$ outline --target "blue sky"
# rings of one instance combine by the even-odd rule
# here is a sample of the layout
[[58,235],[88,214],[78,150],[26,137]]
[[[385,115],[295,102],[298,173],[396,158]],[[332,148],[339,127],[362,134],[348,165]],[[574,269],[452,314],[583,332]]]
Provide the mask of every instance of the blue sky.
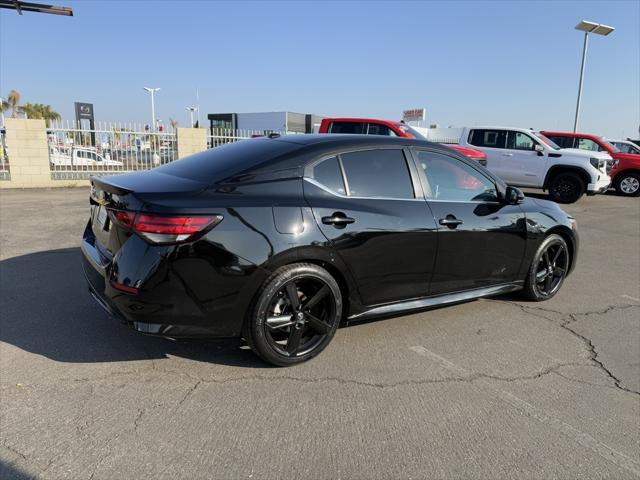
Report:
[[73,119],[73,101],[94,102],[97,120],[149,122],[151,104],[142,86],[158,86],[157,116],[167,122],[170,116],[186,126],[188,115],[184,107],[195,103],[196,87],[200,93],[201,119],[211,112],[244,112],[286,110],[330,116],[345,115],[398,119],[405,108],[427,107],[429,122],[447,126],[494,124],[565,130],[572,128],[583,38],[573,27],[583,18],[615,26],[617,30],[608,37],[591,36],[584,84],[581,130],[613,137],[637,137],[640,120],[640,1],[566,1],[336,2],[78,1],[55,0],[74,9],[74,18],[0,10],[0,94],[16,88],[25,102],[49,103],[67,119]]

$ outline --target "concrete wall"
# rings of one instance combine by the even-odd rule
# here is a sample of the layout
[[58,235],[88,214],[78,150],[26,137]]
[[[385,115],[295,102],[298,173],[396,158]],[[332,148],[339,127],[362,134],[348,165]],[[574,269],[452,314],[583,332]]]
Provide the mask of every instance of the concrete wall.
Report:
[[41,120],[6,118],[5,122],[6,132],[6,143],[9,160],[10,180],[0,181],[0,188],[32,188],[55,187],[86,186],[90,183],[85,180],[69,180],[55,181],[51,179],[45,121]]
[[189,155],[203,151],[207,149],[207,130],[203,128],[186,128],[178,127],[177,132],[178,158],[180,159]]
[[[50,168],[46,125],[44,120],[21,119],[7,118],[5,122],[6,134],[6,143],[9,161],[10,180],[0,180],[0,189],[13,188],[39,188],[62,187],[89,186],[89,180],[75,179],[64,180],[52,179]],[[207,130],[203,128],[178,128],[177,134],[178,148],[178,159],[207,149]]]

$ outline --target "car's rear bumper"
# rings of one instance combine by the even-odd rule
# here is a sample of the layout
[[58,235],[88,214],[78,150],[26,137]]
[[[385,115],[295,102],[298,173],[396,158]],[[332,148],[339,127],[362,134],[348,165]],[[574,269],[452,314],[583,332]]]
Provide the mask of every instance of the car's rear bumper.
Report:
[[[103,250],[88,226],[81,245],[83,268],[90,294],[102,309],[111,316],[129,325],[139,332],[170,337],[236,337],[240,335],[246,307],[252,299],[246,296],[253,294],[267,274],[257,267],[245,263],[242,267],[227,264],[234,257],[227,252],[224,256],[209,246],[209,255],[199,255],[194,252],[198,249],[188,249],[188,254],[177,254],[174,247],[157,247],[136,244],[145,241],[134,235],[126,242],[134,242],[127,248],[123,247],[113,259],[101,253]],[[140,286],[137,294],[128,293],[115,288],[112,282],[122,283],[124,276],[127,284]]]

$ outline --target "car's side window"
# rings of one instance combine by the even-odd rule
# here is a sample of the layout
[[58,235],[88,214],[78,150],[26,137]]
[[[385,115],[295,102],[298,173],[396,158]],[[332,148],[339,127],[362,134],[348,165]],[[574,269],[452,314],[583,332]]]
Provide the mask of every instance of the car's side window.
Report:
[[427,197],[434,200],[464,202],[497,202],[498,198],[495,183],[490,179],[477,170],[458,159],[439,153],[418,150],[417,157],[419,165],[424,172],[427,184]]
[[368,123],[368,129],[366,133],[370,135],[396,136],[395,132],[392,131],[388,126],[374,123]]
[[340,155],[348,186],[349,195],[359,197],[379,197],[399,199],[411,199],[415,198],[410,172],[402,149],[377,149],[345,153]]
[[508,132],[500,130],[478,129],[474,129],[469,133],[468,143],[472,145],[480,147],[497,148],[505,149],[507,133]]
[[562,148],[573,148],[573,137],[554,136],[546,135],[547,139],[548,138]]
[[592,140],[587,138],[579,138],[577,148],[580,149],[590,151],[602,151],[602,150],[598,144]]
[[318,182],[330,190],[342,195],[346,195],[346,191],[340,166],[337,157],[333,156],[318,163],[313,169],[313,178]]
[[528,151],[533,151],[535,148],[536,142],[528,135],[524,133],[515,131],[509,131],[507,139],[507,149],[523,150]]
[[328,133],[349,134],[364,134],[367,124],[362,122],[332,122]]

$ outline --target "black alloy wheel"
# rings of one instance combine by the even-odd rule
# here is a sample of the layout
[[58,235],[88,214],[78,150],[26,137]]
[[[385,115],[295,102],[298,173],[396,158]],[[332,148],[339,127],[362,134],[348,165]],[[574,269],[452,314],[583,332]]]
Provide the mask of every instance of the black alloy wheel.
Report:
[[266,283],[257,301],[251,316],[245,324],[245,338],[252,349],[264,360],[275,365],[286,366],[305,361],[319,354],[330,342],[339,324],[342,311],[342,300],[339,287],[331,275],[321,267],[311,264],[295,264],[279,268]]
[[567,245],[564,239],[560,235],[552,234],[543,241],[534,257],[525,286],[524,292],[526,296],[532,300],[539,301],[546,300],[554,296],[559,290],[567,274],[570,263],[569,253]]
[[568,204],[575,202],[581,198],[585,191],[585,184],[582,178],[578,174],[571,172],[565,172],[557,175],[552,179],[549,188],[549,194],[552,200],[558,203]]

